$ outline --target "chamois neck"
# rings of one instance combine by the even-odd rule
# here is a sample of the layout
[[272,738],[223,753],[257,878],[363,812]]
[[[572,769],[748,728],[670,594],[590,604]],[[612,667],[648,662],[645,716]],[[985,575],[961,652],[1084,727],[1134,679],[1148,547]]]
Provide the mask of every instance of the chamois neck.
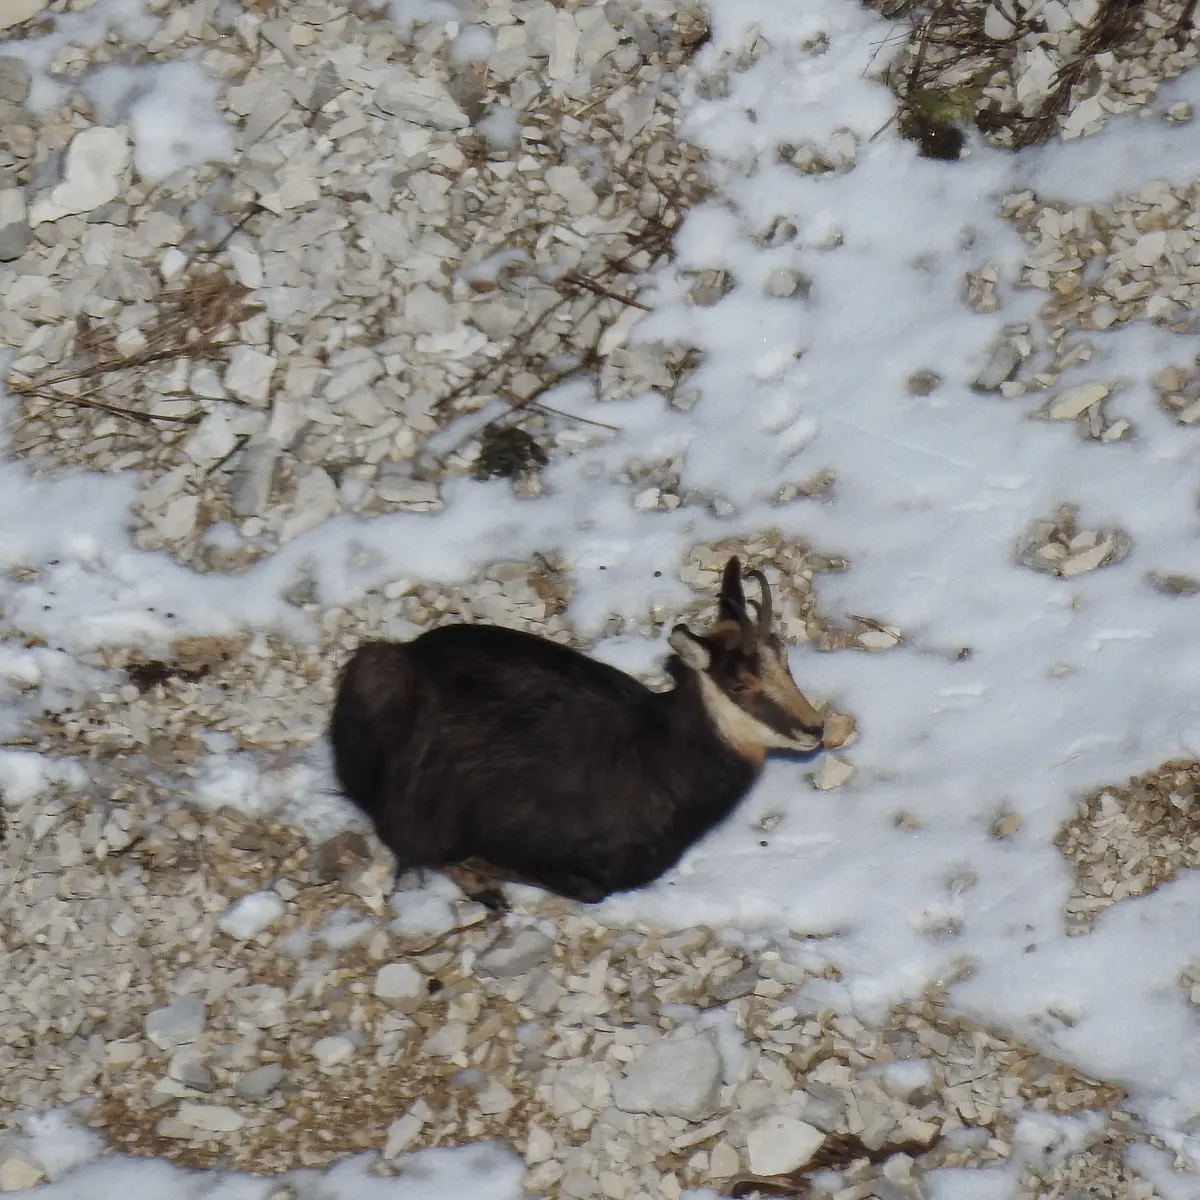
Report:
[[762,769],[765,759],[765,747],[746,736],[738,721],[723,719],[723,707],[733,708],[732,702],[719,693],[710,681],[684,666],[676,659],[668,660],[668,670],[675,683],[674,689],[661,695],[669,715],[671,736],[701,758],[713,756],[732,757],[755,773]]

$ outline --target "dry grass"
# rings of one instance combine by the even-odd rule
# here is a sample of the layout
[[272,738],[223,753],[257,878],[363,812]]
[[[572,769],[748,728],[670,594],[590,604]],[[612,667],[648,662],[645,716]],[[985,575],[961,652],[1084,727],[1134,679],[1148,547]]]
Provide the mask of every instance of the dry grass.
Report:
[[[1044,142],[1055,136],[1058,120],[1089,87],[1098,73],[1096,57],[1130,43],[1146,31],[1146,0],[1102,0],[1096,17],[1084,32],[1077,51],[1057,73],[1050,91],[1031,114],[984,92],[1008,81],[1023,38],[1046,33],[1041,15],[1027,16],[1016,4],[1001,9],[1016,27],[1013,36],[1001,40],[988,35],[983,26],[988,6],[944,0],[876,0],[874,6],[886,17],[910,23],[909,46],[888,80],[900,101],[899,120],[903,134],[919,142],[926,157],[957,158],[963,143],[961,127],[969,124],[1013,150]],[[1195,0],[1188,0],[1173,28],[1177,39],[1189,25]]]
[[120,332],[84,317],[77,318],[73,346],[65,365],[45,374],[23,379],[16,371],[4,382],[9,393],[20,398],[22,420],[31,421],[47,417],[48,411],[60,405],[88,408],[146,427],[194,424],[201,414],[155,414],[146,407],[153,394],[146,378],[147,369],[183,360],[202,361],[222,360],[236,341],[237,326],[259,311],[247,299],[251,292],[214,266],[196,266],[173,288],[160,294],[156,317],[142,330],[142,345],[124,353],[119,348]]

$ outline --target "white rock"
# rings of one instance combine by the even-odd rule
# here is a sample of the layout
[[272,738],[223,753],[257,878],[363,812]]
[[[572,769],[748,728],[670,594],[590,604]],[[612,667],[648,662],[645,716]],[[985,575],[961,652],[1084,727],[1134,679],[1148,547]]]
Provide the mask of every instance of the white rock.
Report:
[[556,1143],[553,1134],[542,1126],[533,1126],[530,1130],[524,1154],[524,1160],[527,1165],[535,1165],[549,1160],[554,1154]]
[[684,1039],[656,1042],[646,1047],[640,1058],[629,1067],[624,1077],[613,1086],[613,1103],[622,1111],[634,1113],[653,1113],[663,1116],[675,1116],[694,1121],[704,1120],[715,1111],[722,1074],[721,1059],[710,1037],[705,1033]]
[[169,282],[181,276],[189,263],[188,256],[176,247],[172,246],[165,249],[159,264],[159,272],[164,281]]
[[[205,362],[194,364],[189,377],[188,387],[194,395],[209,399],[228,400],[228,395],[221,383],[221,376],[212,364]],[[139,330],[128,331],[139,335],[141,339],[138,345],[130,347],[128,353],[145,348],[146,340]]]
[[280,455],[280,448],[270,437],[252,440],[240,456],[238,466],[233,475],[230,493],[234,514],[241,518],[255,516],[264,512],[269,503],[275,475]]
[[327,472],[318,467],[312,467],[302,478],[297,488],[291,512],[285,521],[280,533],[280,542],[287,542],[314,528],[337,513],[340,509],[337,486]]
[[768,1176],[787,1174],[807,1164],[824,1141],[824,1135],[816,1128],[803,1121],[773,1115],[759,1123],[748,1133],[746,1141],[750,1170],[753,1174]]
[[404,297],[403,310],[405,321],[417,332],[430,334],[451,333],[458,323],[454,310],[446,298],[440,293],[422,283],[415,287]]
[[382,999],[409,999],[423,996],[426,992],[426,982],[421,972],[408,963],[389,963],[380,968],[376,975],[373,990],[374,995]]
[[1008,342],[1001,342],[994,347],[988,364],[975,380],[973,386],[980,391],[995,391],[1016,372],[1021,360],[1017,348]]
[[193,462],[204,464],[215,463],[225,458],[235,447],[238,442],[226,413],[215,411],[204,417],[184,446],[184,451]]
[[187,1050],[172,1057],[168,1069],[170,1078],[194,1090],[204,1092],[213,1092],[215,1085],[215,1081],[212,1073],[199,1059],[195,1050]]
[[900,635],[887,629],[871,629],[860,634],[857,639],[860,646],[865,649],[873,651],[884,651],[894,648],[900,641]]
[[1059,564],[1058,569],[1060,574],[1066,578],[1071,578],[1099,567],[1114,547],[1114,540],[1108,536],[1097,545],[1081,553],[1072,555]]
[[581,64],[586,68],[592,67],[619,45],[621,35],[610,24],[603,8],[579,8],[574,11],[574,19],[580,31],[581,39],[578,51]]
[[409,1147],[419,1134],[431,1114],[427,1104],[420,1099],[407,1114],[392,1121],[388,1130],[383,1155],[383,1159],[392,1159]]
[[599,206],[596,194],[583,180],[577,168],[570,166],[552,166],[545,171],[545,180],[552,190],[566,200],[568,213],[572,216],[582,216],[592,212]]
[[143,1056],[142,1044],[138,1041],[115,1041],[105,1044],[105,1063],[116,1066],[126,1065],[136,1061]]
[[1132,247],[1131,253],[1138,264],[1145,266],[1151,266],[1158,262],[1166,250],[1167,235],[1165,230],[1156,230],[1139,237]]
[[996,4],[991,4],[985,14],[983,27],[986,37],[997,40],[1006,40],[1012,37],[1016,31],[1016,26],[1002,11]]
[[339,1035],[321,1038],[312,1046],[312,1054],[323,1068],[328,1068],[347,1061],[353,1056],[356,1050],[355,1044],[347,1037]]
[[[48,0],[0,0],[0,30],[6,29],[31,19],[43,11],[48,6]],[[2,1190],[16,1190],[7,1188]]]
[[193,996],[149,1012],[145,1019],[145,1030],[147,1038],[160,1049],[171,1050],[195,1041],[202,1033],[205,1017],[205,1006],[202,998]]
[[77,133],[66,150],[63,181],[35,199],[30,210],[30,224],[34,226],[72,214],[88,212],[117,198],[122,189],[131,155],[130,141],[123,129],[97,126]]
[[258,254],[248,246],[234,243],[227,248],[231,264],[238,280],[244,287],[254,290],[262,286],[263,276],[262,261]]
[[551,79],[563,83],[569,83],[574,79],[577,68],[577,56],[580,40],[580,31],[570,10],[560,9],[554,12],[550,43],[547,72]]
[[449,1021],[426,1039],[423,1045],[424,1052],[431,1055],[449,1057],[458,1053],[464,1049],[469,1030],[467,1024],[461,1021]]
[[217,921],[217,928],[235,939],[245,941],[261,933],[285,913],[285,903],[274,891],[268,890],[250,894],[235,901],[228,906]]
[[526,974],[549,961],[554,949],[554,939],[534,928],[524,928],[514,935],[505,932],[475,962],[475,973],[496,978],[512,978]]
[[516,1098],[513,1093],[497,1080],[493,1078],[476,1096],[476,1106],[482,1113],[492,1115],[506,1113],[516,1105]]
[[384,502],[432,508],[440,503],[437,485],[432,482],[401,477],[381,480],[376,484],[376,492]]
[[269,1063],[252,1070],[240,1078],[234,1086],[234,1092],[241,1100],[258,1101],[265,1099],[282,1083],[284,1076],[282,1065],[277,1062]]
[[235,1132],[245,1125],[246,1119],[242,1114],[227,1106],[203,1104],[185,1101],[181,1104],[176,1118],[187,1125],[211,1132]]
[[[0,1192],[11,1193],[34,1187],[45,1177],[42,1169],[13,1150],[0,1163]],[[0,20],[4,9],[0,8]]]
[[1022,69],[1016,83],[1016,94],[1018,101],[1024,102],[1029,99],[1041,98],[1049,94],[1060,64],[1041,46],[1035,46],[1027,53],[1019,56],[1019,62],[1023,60]]
[[[344,366],[335,367],[324,389],[324,397],[336,404],[347,398],[353,393],[377,380],[384,372],[384,365],[378,357],[372,356]],[[438,295],[430,289],[426,289],[433,297]]]
[[444,85],[431,76],[414,77],[397,69],[371,97],[376,106],[384,112],[423,125],[445,130],[461,129],[470,126],[469,118],[457,105]]
[[231,352],[229,363],[224,375],[223,384],[229,393],[246,403],[258,406],[265,405],[270,393],[271,378],[278,364],[277,358],[246,346],[238,346]]
[[1074,420],[1094,404],[1106,398],[1110,392],[1109,386],[1097,383],[1092,383],[1073,388],[1055,398],[1048,407],[1047,414],[1052,420]]
[[0,192],[0,261],[11,261],[17,258],[24,252],[30,238],[27,217],[27,209],[23,191],[18,188],[2,188]]
[[478,352],[487,345],[488,339],[482,332],[465,325],[459,325],[448,333],[419,335],[415,340],[415,350],[420,354],[440,358],[462,359]]
[[1106,113],[1099,96],[1093,96],[1080,101],[1066,117],[1062,125],[1064,134],[1078,136],[1103,123]]
[[342,405],[343,414],[360,425],[372,429],[383,423],[390,414],[388,408],[372,390],[364,388],[349,395]]
[[195,495],[182,495],[174,498],[159,513],[147,512],[147,517],[164,540],[169,542],[182,540],[191,535],[195,527],[199,510],[199,497]]
[[729,1178],[737,1174],[740,1169],[740,1157],[736,1149],[725,1139],[721,1139],[714,1146],[710,1155],[710,1174],[715,1178]]
[[803,279],[799,272],[791,268],[781,267],[773,270],[768,277],[766,289],[769,295],[779,298],[786,298],[795,294],[801,287]]
[[813,785],[820,790],[831,790],[846,785],[856,772],[852,764],[832,754],[828,754],[823,757],[820,765],[813,778]]

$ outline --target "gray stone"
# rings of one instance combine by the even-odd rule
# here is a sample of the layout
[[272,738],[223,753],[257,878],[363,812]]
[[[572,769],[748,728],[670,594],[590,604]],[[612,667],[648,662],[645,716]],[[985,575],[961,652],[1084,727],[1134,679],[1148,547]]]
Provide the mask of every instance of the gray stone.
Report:
[[31,232],[29,227],[25,222],[6,225],[0,225],[0,262],[11,262],[21,257],[29,246],[31,239]]
[[759,980],[757,968],[753,966],[748,966],[732,975],[711,984],[708,989],[708,993],[713,999],[723,1003],[752,994]]
[[510,978],[523,975],[549,961],[554,945],[553,939],[533,928],[525,928],[514,935],[504,934],[476,960],[475,969],[477,973],[496,978]]
[[15,1192],[33,1188],[46,1176],[41,1168],[26,1158],[15,1148],[10,1147],[5,1149],[0,1159],[0,1192]]
[[31,239],[31,233],[28,223],[24,194],[20,188],[0,189],[0,261],[13,261],[25,251]]
[[234,1092],[240,1099],[253,1102],[264,1100],[280,1086],[284,1079],[283,1067],[278,1062],[262,1065],[243,1076],[234,1084]]
[[40,14],[47,6],[49,0],[0,0],[0,30],[7,29],[30,20]]
[[145,1021],[146,1038],[161,1049],[172,1049],[194,1042],[202,1033],[205,1017],[205,1007],[203,998],[192,996],[147,1013]]
[[115,200],[91,210],[85,217],[87,224],[111,224],[121,226],[128,225],[133,212],[128,204],[118,200]]
[[1001,384],[1012,378],[1016,372],[1021,360],[1017,349],[1009,342],[1002,342],[995,347],[989,362],[972,385],[976,390],[987,392],[999,390]]
[[67,148],[64,160],[62,181],[34,199],[30,209],[30,224],[34,226],[73,214],[84,213],[116,199],[123,187],[132,152],[128,135],[123,128],[93,126],[76,134]]
[[756,1174],[768,1176],[787,1174],[800,1168],[809,1162],[825,1140],[821,1131],[802,1121],[781,1116],[771,1116],[762,1121],[748,1133],[746,1140],[750,1169]]
[[312,88],[306,100],[302,101],[307,109],[316,112],[344,91],[345,87],[333,62],[327,61],[320,64],[312,78]]
[[[23,126],[35,129],[39,124],[39,120],[35,114],[21,105],[0,99],[0,127],[9,126]],[[38,163],[34,169],[32,183],[37,181],[42,172],[42,164]],[[52,172],[42,181],[44,186],[48,186],[55,180]],[[61,151],[47,157],[61,159]]]
[[374,995],[385,1000],[417,998],[426,994],[427,986],[424,975],[409,963],[390,963],[381,967],[377,973],[373,989]]
[[720,1056],[711,1038],[703,1033],[684,1039],[658,1042],[647,1046],[640,1057],[628,1069],[625,1077],[616,1083],[613,1090],[613,1103],[623,1111],[633,1113],[652,1113],[662,1116],[676,1116],[692,1121],[704,1120],[715,1112],[722,1075],[722,1066]]
[[179,1106],[178,1119],[187,1125],[210,1132],[223,1133],[235,1132],[244,1126],[246,1118],[231,1107],[223,1105],[209,1105],[185,1101]]
[[173,1058],[169,1070],[171,1078],[184,1085],[197,1091],[208,1093],[214,1091],[215,1083],[213,1073],[204,1065],[196,1059],[193,1052],[178,1055]]
[[524,1005],[542,1014],[549,1014],[557,1009],[560,1002],[567,993],[566,988],[556,980],[547,969],[541,968],[529,974],[527,988],[521,1001]]
[[280,456],[280,447],[270,438],[252,440],[244,449],[232,477],[231,486],[231,503],[234,514],[241,519],[261,515],[268,507]]
[[337,487],[329,474],[319,467],[312,466],[300,478],[295,491],[291,512],[285,520],[280,533],[280,542],[285,543],[307,532],[336,514],[340,508]]
[[278,364],[276,357],[243,345],[236,347],[231,353],[222,384],[233,396],[252,406],[265,406],[270,393],[272,376]]
[[31,92],[32,76],[30,68],[24,60],[13,56],[2,55],[0,59],[0,100],[15,105],[23,105]]

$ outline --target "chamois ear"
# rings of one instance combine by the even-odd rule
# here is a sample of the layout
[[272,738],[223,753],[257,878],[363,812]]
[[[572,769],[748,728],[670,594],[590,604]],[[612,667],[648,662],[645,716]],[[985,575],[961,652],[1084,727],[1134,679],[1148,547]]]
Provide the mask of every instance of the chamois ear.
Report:
[[668,639],[669,645],[687,667],[699,673],[707,670],[711,662],[711,656],[704,643],[684,625],[679,623],[672,630]]

